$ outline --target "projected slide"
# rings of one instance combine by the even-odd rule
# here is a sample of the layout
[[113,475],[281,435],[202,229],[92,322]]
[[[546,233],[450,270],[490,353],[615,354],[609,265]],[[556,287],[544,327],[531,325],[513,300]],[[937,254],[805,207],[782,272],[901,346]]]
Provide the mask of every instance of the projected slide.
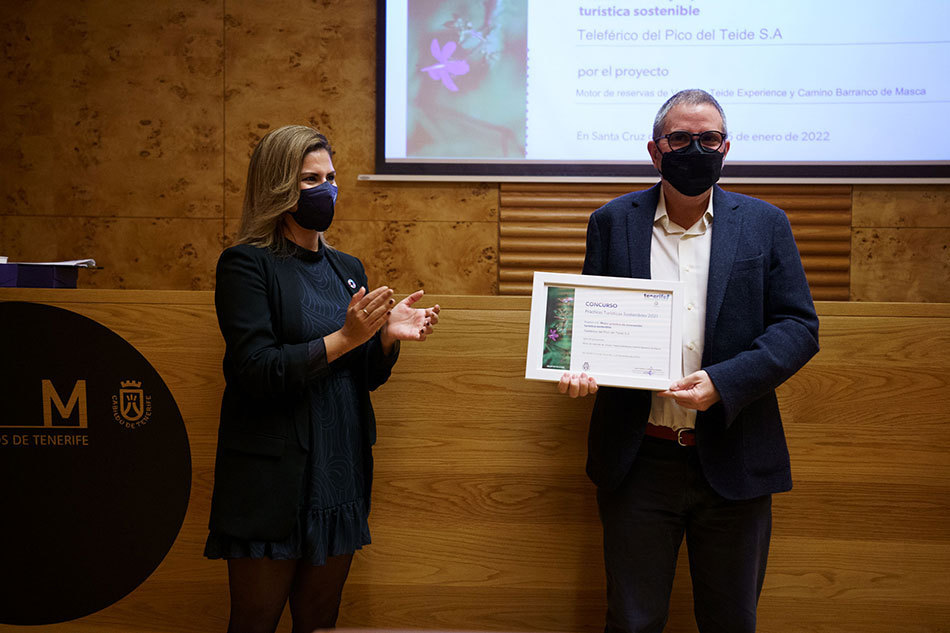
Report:
[[555,162],[647,162],[646,146],[657,109],[674,91],[701,87],[714,95],[726,110],[731,163],[803,163],[950,162],[950,42],[950,2],[943,0],[905,0],[898,2],[803,0],[776,3],[757,0],[668,0],[603,2],[576,0],[386,0],[385,161]]
[[[399,130],[401,150],[405,155],[423,157],[451,157],[524,158],[526,125],[527,2],[473,2],[469,0],[411,0],[403,3],[405,14],[405,79],[396,80],[405,85],[405,117],[394,121]],[[397,43],[397,49],[400,53],[404,46]]]

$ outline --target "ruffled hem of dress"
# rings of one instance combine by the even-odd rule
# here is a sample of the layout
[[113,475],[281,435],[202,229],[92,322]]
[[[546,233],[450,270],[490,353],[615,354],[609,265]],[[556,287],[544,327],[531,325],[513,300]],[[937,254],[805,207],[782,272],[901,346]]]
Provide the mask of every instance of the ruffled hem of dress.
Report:
[[210,559],[223,559],[242,558],[284,560],[305,560],[314,565],[324,565],[327,557],[352,553],[371,543],[370,533],[364,503],[361,499],[330,508],[307,508],[302,511],[297,524],[290,537],[281,541],[263,541],[242,539],[219,533],[210,533],[205,544],[204,556]]

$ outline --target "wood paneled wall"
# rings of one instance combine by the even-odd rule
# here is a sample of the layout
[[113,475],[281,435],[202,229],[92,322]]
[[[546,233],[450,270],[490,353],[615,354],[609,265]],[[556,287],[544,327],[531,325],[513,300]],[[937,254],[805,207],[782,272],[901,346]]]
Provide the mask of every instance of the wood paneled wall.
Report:
[[[437,334],[424,344],[406,344],[391,380],[373,395],[379,423],[370,546],[357,554],[344,597],[340,626],[379,628],[596,632],[603,629],[604,590],[600,533],[593,488],[583,473],[590,402],[557,395],[552,384],[523,380],[529,302],[525,297],[434,297],[444,308]],[[939,633],[950,623],[950,598],[945,590],[950,557],[950,377],[950,305],[819,302],[822,350],[779,394],[791,451],[795,489],[775,497],[772,553],[760,607],[760,630],[787,633]],[[0,626],[0,630],[46,633],[201,633],[224,630],[228,603],[224,563],[201,558],[208,514],[221,379],[220,362],[223,349],[209,292],[176,292],[0,289],[0,300],[34,300],[69,309],[99,321],[127,339],[156,367],[176,398],[187,426],[193,459],[193,488],[183,528],[169,555],[147,581],[119,603],[76,622],[38,627]],[[681,560],[667,633],[694,632],[685,562]]]
[[852,299],[878,301],[950,301],[950,186],[926,188],[906,186],[880,187],[854,186],[852,232]]
[[385,184],[357,182],[357,174],[372,172],[374,162],[375,78],[375,2],[328,0],[274,4],[245,0],[89,1],[34,0],[0,3],[0,94],[0,253],[15,261],[45,261],[94,257],[102,269],[80,273],[81,288],[213,289],[215,263],[222,247],[233,241],[238,227],[247,163],[252,148],[267,131],[288,123],[314,124],[328,135],[334,146],[340,193],[337,217],[327,236],[332,243],[361,257],[374,280],[408,292],[420,286],[431,292],[494,294],[497,284],[497,186],[485,184]]
[[[243,0],[87,1],[31,0],[0,3],[0,94],[0,253],[15,261],[43,261],[94,257],[103,269],[80,273],[80,287],[103,288],[207,290],[213,287],[214,264],[221,249],[234,239],[239,217],[247,159],[253,146],[266,131],[287,123],[311,123],[326,132],[334,144],[341,192],[337,218],[327,237],[337,246],[362,258],[373,281],[407,293],[421,286],[435,293],[494,294],[513,283],[499,262],[499,208],[500,186],[488,183],[401,183],[357,181],[358,174],[373,172],[375,139],[375,2],[324,0],[274,4]],[[950,186],[864,186],[854,186],[849,298],[864,301],[950,301]],[[811,280],[846,276],[838,261],[819,263],[808,253]],[[840,279],[829,286],[824,279],[816,296],[840,299]],[[559,195],[584,196],[584,186],[551,189]],[[810,197],[809,186],[789,188],[796,199]],[[576,259],[575,249],[551,254]],[[643,187],[634,183],[616,192]]]
[[[630,189],[624,185],[553,186],[549,185],[522,184],[501,186],[499,293],[530,295],[534,270],[580,274],[583,265],[587,222],[590,214],[599,207]],[[771,185],[743,186],[730,186],[730,190],[763,199],[783,209],[789,217],[813,295],[816,300],[849,300],[851,186],[787,186]]]

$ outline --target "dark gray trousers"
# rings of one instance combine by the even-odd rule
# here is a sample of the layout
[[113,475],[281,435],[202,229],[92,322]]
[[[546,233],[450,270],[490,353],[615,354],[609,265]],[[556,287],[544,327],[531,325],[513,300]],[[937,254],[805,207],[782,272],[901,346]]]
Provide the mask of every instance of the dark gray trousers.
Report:
[[702,473],[695,447],[681,447],[671,441],[646,436],[631,470],[617,491],[598,490],[598,506],[604,530],[604,548],[608,598],[606,633],[661,633],[668,619],[670,596],[679,548],[685,533],[693,588],[694,612],[700,633],[754,633],[756,623],[756,607],[765,574],[771,530],[771,495],[743,501],[728,501],[713,490]]

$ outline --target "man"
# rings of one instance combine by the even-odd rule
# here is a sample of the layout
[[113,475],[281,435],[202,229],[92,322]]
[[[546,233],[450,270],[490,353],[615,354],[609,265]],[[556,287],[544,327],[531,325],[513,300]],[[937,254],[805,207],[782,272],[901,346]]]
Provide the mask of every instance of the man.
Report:
[[648,151],[663,180],[651,189],[621,196],[596,211],[589,220],[584,274],[675,280],[684,282],[683,377],[661,392],[603,387],[587,375],[565,374],[557,388],[575,398],[597,392],[589,429],[587,474],[598,487],[598,506],[603,526],[608,602],[606,632],[660,633],[664,628],[679,547],[686,534],[696,619],[700,632],[754,632],[756,608],[764,577],[771,530],[771,494],[791,489],[789,457],[774,390],[818,352],[818,320],[788,221],[782,210],[755,198],[726,192],[715,185],[729,147],[723,110],[713,97],[702,90],[686,90],[673,95],[658,111]]

